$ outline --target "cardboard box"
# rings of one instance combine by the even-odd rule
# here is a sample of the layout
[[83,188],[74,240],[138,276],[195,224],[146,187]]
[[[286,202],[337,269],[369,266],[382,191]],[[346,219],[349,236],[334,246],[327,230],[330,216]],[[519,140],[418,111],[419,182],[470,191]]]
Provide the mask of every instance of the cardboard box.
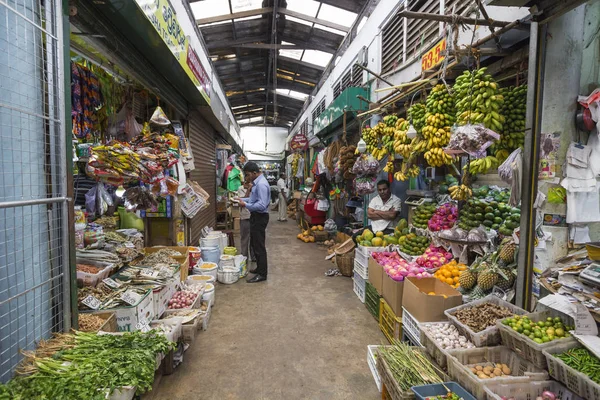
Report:
[[113,310],[116,315],[118,328],[119,332],[127,331],[130,332],[136,330],[136,325],[143,320],[149,322],[154,319],[154,304],[152,292],[150,289],[139,302],[137,305],[118,308]]
[[402,315],[403,300],[405,284],[404,281],[395,281],[389,277],[383,270],[383,291],[382,295],[385,300],[392,309],[395,315],[400,318]]
[[368,264],[368,279],[371,284],[377,291],[379,295],[383,295],[383,280],[385,273],[382,266],[375,261],[373,257],[369,257]]
[[235,233],[239,233],[240,231],[240,218],[234,218],[233,224],[233,228]]
[[[434,322],[447,320],[444,311],[462,304],[462,294],[447,284],[442,282],[436,278],[406,278],[405,283],[403,302],[404,308],[419,322]],[[435,295],[427,295],[431,292],[437,293]]]
[[233,206],[232,209],[232,213],[231,211],[232,218],[240,218],[240,210],[239,206]]

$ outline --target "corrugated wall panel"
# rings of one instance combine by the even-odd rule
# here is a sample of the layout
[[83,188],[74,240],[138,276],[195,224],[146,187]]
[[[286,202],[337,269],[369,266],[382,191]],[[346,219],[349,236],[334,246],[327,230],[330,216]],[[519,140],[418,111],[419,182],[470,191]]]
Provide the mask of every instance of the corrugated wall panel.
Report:
[[205,119],[197,113],[192,113],[188,123],[189,137],[194,157],[195,169],[190,172],[190,179],[197,182],[201,187],[209,193],[210,197],[209,201],[210,205],[207,209],[201,211],[192,219],[188,220],[188,244],[198,246],[201,231],[205,226],[214,227],[216,220],[216,154],[215,131]]

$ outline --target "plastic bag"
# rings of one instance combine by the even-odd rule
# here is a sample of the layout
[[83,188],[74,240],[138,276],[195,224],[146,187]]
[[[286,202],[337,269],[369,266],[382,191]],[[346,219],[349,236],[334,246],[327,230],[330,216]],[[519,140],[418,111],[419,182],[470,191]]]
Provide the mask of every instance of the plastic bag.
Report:
[[88,214],[92,216],[96,215],[96,194],[98,186],[98,185],[91,187],[86,193],[85,196],[85,208]]
[[134,116],[132,111],[128,110],[126,119],[125,124],[125,128],[126,140],[129,142],[142,133],[143,126],[137,123]]
[[375,192],[375,187],[376,177],[359,177],[354,180],[354,186],[356,190],[357,195],[363,196],[371,193]]
[[335,232],[338,229],[336,224],[334,220],[332,219],[327,219],[324,224],[324,227],[325,231],[331,232]]
[[567,192],[565,188],[561,187],[553,187],[548,190],[548,202],[554,204],[563,204],[567,202]]
[[164,112],[160,106],[157,106],[150,120],[150,122],[156,125],[163,126],[167,126],[171,124],[171,121],[169,120]]
[[361,155],[355,162],[352,168],[352,173],[359,176],[369,175],[373,175],[378,173],[379,169],[379,163],[373,156],[369,155]]
[[475,157],[481,157],[485,156],[486,149],[492,145],[496,140],[500,139],[500,135],[493,131],[484,127],[482,124],[469,124],[462,126],[454,127],[451,136],[448,146],[445,148],[445,152],[449,154],[459,154],[465,152]]

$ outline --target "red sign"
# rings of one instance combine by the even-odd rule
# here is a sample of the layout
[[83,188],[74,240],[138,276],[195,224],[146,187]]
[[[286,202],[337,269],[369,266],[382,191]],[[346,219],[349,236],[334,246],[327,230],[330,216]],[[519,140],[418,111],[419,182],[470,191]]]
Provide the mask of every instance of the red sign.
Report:
[[206,72],[201,64],[197,55],[194,49],[193,50],[189,45],[187,55],[187,64],[194,75],[200,83],[206,95],[210,97],[210,80]]
[[304,150],[307,148],[308,144],[308,140],[304,134],[296,134],[292,139],[290,143],[290,147],[293,151],[300,150]]

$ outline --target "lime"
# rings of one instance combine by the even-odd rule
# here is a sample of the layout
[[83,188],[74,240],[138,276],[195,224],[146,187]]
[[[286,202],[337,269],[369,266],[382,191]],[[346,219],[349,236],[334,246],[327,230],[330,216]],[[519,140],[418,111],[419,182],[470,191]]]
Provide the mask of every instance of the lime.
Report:
[[555,324],[562,323],[561,319],[559,317],[555,317],[554,320],[554,322]]
[[542,335],[541,331],[537,330],[535,331],[534,332],[534,336],[537,338],[542,338],[543,335]]
[[523,329],[522,326],[518,325],[517,324],[516,331],[519,333],[523,333]]
[[565,333],[563,329],[561,328],[557,328],[555,331],[555,335],[558,337],[562,337],[565,336]]
[[531,329],[531,325],[527,322],[526,321],[523,325],[523,329],[525,330],[529,330]]
[[550,341],[550,338],[548,336],[544,336],[541,338],[544,343],[546,343]]
[[531,331],[528,329],[523,329],[523,334],[527,336],[530,336],[531,335]]
[[554,321],[553,320],[553,318],[551,317],[547,317],[547,321],[550,322]]
[[540,344],[544,343],[543,340],[537,337],[534,339],[533,339],[536,343]]

